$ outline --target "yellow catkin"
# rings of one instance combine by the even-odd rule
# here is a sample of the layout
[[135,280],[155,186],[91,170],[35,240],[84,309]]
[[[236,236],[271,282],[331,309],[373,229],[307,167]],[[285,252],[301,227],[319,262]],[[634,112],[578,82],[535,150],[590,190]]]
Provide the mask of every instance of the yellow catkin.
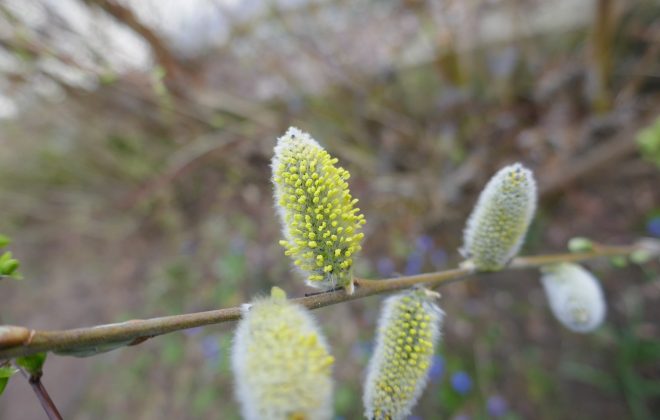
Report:
[[283,290],[274,287],[270,298],[258,300],[249,305],[244,305],[242,318],[238,325],[232,350],[232,364],[236,386],[236,394],[240,404],[243,417],[248,420],[323,420],[332,418],[332,387],[331,371],[334,360],[330,353],[324,337],[308,310],[287,300]]
[[438,294],[424,289],[415,289],[394,295],[385,301],[380,317],[374,352],[368,367],[364,393],[365,415],[369,420],[395,420],[407,418],[426,385],[428,370],[439,338],[443,313],[434,302]]
[[299,269],[306,275],[308,285],[319,288],[344,287],[351,294],[353,290],[352,268],[355,254],[361,250],[361,242],[364,236],[361,229],[365,221],[348,189],[349,173],[344,169],[336,166],[337,159],[332,157],[308,134],[292,127],[278,140],[272,165],[276,204],[283,228],[284,239],[280,243]]

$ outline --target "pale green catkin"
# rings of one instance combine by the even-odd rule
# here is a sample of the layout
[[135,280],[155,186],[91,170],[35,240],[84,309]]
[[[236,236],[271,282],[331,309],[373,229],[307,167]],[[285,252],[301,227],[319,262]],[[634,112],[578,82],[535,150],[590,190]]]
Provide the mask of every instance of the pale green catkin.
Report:
[[373,356],[369,362],[364,393],[365,416],[371,420],[395,420],[407,418],[426,385],[428,370],[439,338],[443,312],[434,302],[439,294],[423,289],[413,289],[390,297],[385,301],[381,312]]
[[349,173],[345,169],[335,166],[338,160],[332,157],[314,140],[306,133],[292,127],[283,136],[278,139],[272,164],[276,206],[282,223],[285,239],[279,242],[286,249],[285,254],[291,256],[295,264],[306,276],[308,285],[319,288],[344,287],[351,294],[353,290],[352,268],[354,255],[361,250],[361,242],[364,236],[360,230],[365,221],[363,216],[355,206],[358,200],[352,198],[348,188]]
[[602,289],[597,279],[588,271],[579,265],[571,263],[562,263],[543,267],[541,281],[544,287],[550,307],[555,317],[567,328],[575,332],[585,333],[593,331],[601,325],[605,317],[606,311],[606,305]]
[[273,288],[272,297],[258,300],[249,305],[244,305],[242,318],[238,324],[232,350],[232,364],[236,385],[236,394],[240,404],[243,417],[248,420],[323,420],[332,418],[332,388],[331,370],[334,360],[330,354],[326,341],[308,310],[287,300],[284,292],[278,288]]
[[537,188],[532,172],[521,164],[517,163],[503,168],[493,176],[480,195],[479,199],[468,220],[464,233],[464,245],[461,252],[478,271],[494,271],[502,269],[519,251],[527,231],[535,212],[537,200]]

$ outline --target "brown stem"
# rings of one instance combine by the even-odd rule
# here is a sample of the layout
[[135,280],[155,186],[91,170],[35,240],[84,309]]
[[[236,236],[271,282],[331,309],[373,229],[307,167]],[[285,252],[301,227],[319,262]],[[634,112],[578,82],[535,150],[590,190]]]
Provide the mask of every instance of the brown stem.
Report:
[[41,375],[29,375],[21,369],[22,374],[28,381],[30,385],[47,415],[50,420],[62,420],[62,417],[46,389],[41,381]]
[[[0,360],[47,351],[69,351],[77,349],[91,349],[109,346],[135,345],[151,337],[176,331],[201,326],[237,320],[241,314],[240,306],[210,311],[123,322],[78,329],[46,331],[29,330],[23,327],[9,326],[0,326]],[[343,289],[294,299],[293,301],[310,309],[314,309],[380,294],[392,292],[423,284],[429,287],[436,287],[463,279],[468,276],[481,274],[468,267],[462,267],[444,271],[380,280],[355,279],[355,292],[349,296]],[[566,262],[577,262],[607,256],[627,255],[643,249],[656,254],[660,245],[647,239],[634,245],[624,246],[614,246],[596,245],[590,252],[542,255],[516,258],[501,271],[535,268],[550,264]],[[17,344],[16,337],[25,337],[25,341]]]

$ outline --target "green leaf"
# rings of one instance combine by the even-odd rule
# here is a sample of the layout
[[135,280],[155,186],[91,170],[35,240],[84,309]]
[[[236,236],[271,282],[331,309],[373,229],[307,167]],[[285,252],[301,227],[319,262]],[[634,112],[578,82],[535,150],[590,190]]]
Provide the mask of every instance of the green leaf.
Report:
[[575,252],[573,253],[582,252],[588,252],[593,250],[593,243],[590,239],[583,237],[575,237],[570,239],[567,246],[570,252]]
[[649,398],[654,398],[660,396],[660,381],[654,380],[642,380],[642,390],[645,396]]
[[18,370],[10,366],[3,366],[5,367],[0,367],[0,378],[4,379],[5,378],[9,378],[19,371]]
[[6,276],[11,277],[15,279],[20,279],[23,277],[17,271],[20,266],[20,262],[16,259],[13,258],[12,252],[8,251],[3,253],[0,257],[0,276]]
[[18,260],[14,259],[10,259],[0,263],[0,274],[3,275],[10,276],[14,274],[20,266],[20,262]]
[[199,417],[205,414],[206,410],[212,407],[214,403],[217,399],[217,391],[212,387],[206,387],[195,393],[195,397],[193,398],[192,407],[194,413]]
[[634,360],[640,363],[645,363],[654,364],[660,361],[660,340],[640,340],[637,344],[635,349]]
[[655,164],[656,166],[660,167],[660,118],[644,129],[638,132],[636,139],[640,152],[644,159]]
[[0,263],[2,263],[9,260],[13,258],[13,254],[9,251],[5,252],[0,256]]
[[609,392],[615,392],[617,389],[617,384],[615,379],[607,371],[600,370],[585,364],[574,362],[566,362],[562,367],[562,371],[566,376]]
[[628,264],[626,257],[622,256],[615,256],[610,258],[610,262],[614,267],[619,268],[623,268],[627,266]]
[[652,259],[652,255],[649,251],[642,249],[633,252],[630,256],[630,260],[634,263],[640,265],[644,264],[648,262]]
[[32,355],[19,357],[16,360],[17,365],[18,365],[24,369],[32,376],[39,376],[42,372],[42,368],[47,356],[47,353],[37,353]]
[[110,71],[104,71],[99,77],[99,82],[104,85],[108,85],[113,83],[117,81],[118,78],[116,74]]
[[10,244],[11,243],[11,239],[8,236],[0,234],[0,248],[4,247]]
[[18,370],[14,368],[9,366],[4,366],[6,367],[0,367],[0,396],[3,393],[9,380],[14,374],[18,372]]
[[180,365],[182,360],[185,355],[185,351],[184,344],[179,337],[172,336],[163,340],[163,346],[162,348],[161,359],[165,365],[174,366]]

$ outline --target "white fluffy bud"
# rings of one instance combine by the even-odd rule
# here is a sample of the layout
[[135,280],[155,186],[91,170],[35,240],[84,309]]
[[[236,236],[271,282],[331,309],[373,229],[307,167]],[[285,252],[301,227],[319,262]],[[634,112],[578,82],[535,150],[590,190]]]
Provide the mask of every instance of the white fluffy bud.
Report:
[[329,420],[332,415],[332,388],[331,369],[334,359],[329,353],[328,345],[311,315],[305,308],[286,300],[286,295],[281,289],[273,288],[272,297],[243,306],[243,317],[238,325],[232,350],[232,363],[236,384],[236,391],[243,417],[248,420],[289,420],[293,419],[308,420]]
[[558,265],[547,266],[542,269],[543,274],[541,280],[547,295],[550,307],[554,315],[564,326],[573,331],[582,333],[591,332],[601,325],[604,319],[606,311],[606,304],[601,287],[597,279],[588,271],[578,265],[570,263],[563,263]]
[[519,251],[536,209],[537,195],[536,184],[532,172],[519,163],[502,168],[493,176],[480,195],[477,203],[468,220],[464,233],[464,246],[461,251],[479,271],[494,271],[502,269]]

